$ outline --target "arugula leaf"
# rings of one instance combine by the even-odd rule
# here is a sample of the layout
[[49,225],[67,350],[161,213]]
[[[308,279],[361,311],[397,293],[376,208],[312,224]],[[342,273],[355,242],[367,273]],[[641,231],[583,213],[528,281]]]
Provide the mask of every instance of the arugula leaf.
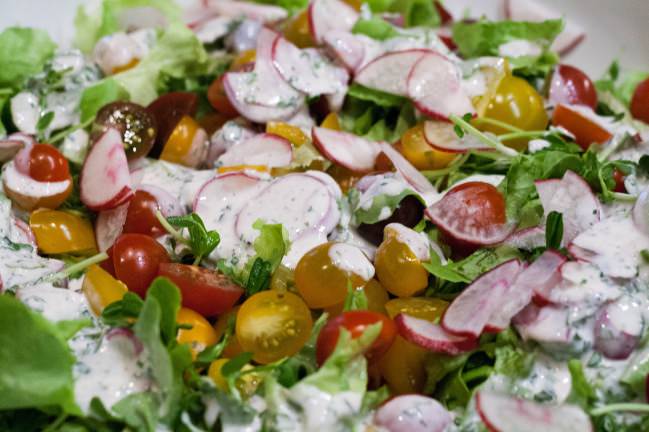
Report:
[[546,230],[545,234],[546,242],[546,249],[552,249],[557,250],[561,247],[561,243],[563,238],[563,223],[562,214],[554,211],[553,211],[548,214],[546,222]]
[[479,276],[500,264],[515,258],[520,258],[519,253],[514,249],[506,246],[502,246],[494,249],[480,249],[462,260],[456,262],[450,261],[445,265],[441,265],[436,254],[431,254],[431,261],[423,264],[426,269],[440,280],[457,283],[470,283]]
[[590,384],[584,373],[580,359],[572,359],[568,361],[568,367],[571,377],[571,391],[568,397],[568,401],[580,405],[584,410],[589,411],[596,399],[596,394],[594,389]]
[[105,105],[112,102],[120,100],[127,100],[130,94],[114,79],[109,78],[103,80],[96,84],[86,88],[82,93],[79,107],[80,109],[80,121],[84,122],[94,117],[99,110]]
[[174,227],[187,228],[190,236],[189,241],[189,245],[195,258],[195,264],[199,263],[202,258],[209,255],[218,245],[220,241],[220,237],[217,231],[213,230],[208,231],[205,226],[201,218],[196,213],[192,213],[184,216],[177,216],[166,218],[167,222]]
[[257,256],[254,260],[245,285],[246,296],[251,296],[261,291],[267,290],[270,286],[272,274],[272,267],[271,263]]
[[103,309],[101,317],[105,325],[112,327],[129,327],[139,315],[142,309],[144,302],[137,294],[130,292],[126,292],[121,300],[112,303],[108,305]]
[[[357,21],[352,29],[352,33],[357,34],[362,34],[377,40],[384,40],[399,36],[399,32],[389,23],[379,17],[374,16],[368,19],[361,19]],[[358,84],[354,84],[351,86],[359,86]]]
[[28,28],[10,27],[0,33],[0,88],[8,87],[17,90],[28,77],[42,70],[46,62],[54,53],[56,45],[44,30]]

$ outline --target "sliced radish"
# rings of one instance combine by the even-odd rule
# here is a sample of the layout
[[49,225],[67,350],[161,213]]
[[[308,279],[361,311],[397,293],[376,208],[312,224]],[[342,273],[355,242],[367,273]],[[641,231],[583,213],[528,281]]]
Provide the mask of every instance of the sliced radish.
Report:
[[546,306],[539,308],[531,304],[520,313],[524,317],[515,317],[514,322],[519,333],[524,340],[533,340],[542,344],[546,344],[552,346],[565,346],[569,344],[571,336],[571,331],[568,325],[568,310],[562,307]]
[[399,333],[403,338],[417,345],[430,351],[451,355],[456,355],[476,349],[479,344],[477,338],[472,338],[454,335],[447,332],[439,325],[401,313],[395,317],[395,323]]
[[339,184],[328,174],[322,171],[310,170],[303,173],[310,176],[311,176],[323,182],[327,187],[332,196],[337,200],[341,199],[343,195],[342,191]]
[[334,55],[348,70],[353,72],[362,64],[365,54],[365,47],[362,41],[353,34],[347,31],[333,31],[324,35],[323,40],[325,45]]
[[502,306],[502,302],[507,300],[504,296],[510,286],[514,281],[521,269],[521,263],[517,260],[510,260],[496,267],[475,280],[456,297],[446,310],[441,321],[442,327],[447,331],[454,334],[468,336],[476,338],[480,335],[493,314],[495,314],[497,308]]
[[15,229],[11,231],[10,238],[13,241],[17,243],[23,243],[32,245],[35,249],[37,247],[36,238],[32,230],[28,224],[22,220],[14,217],[12,219]]
[[565,23],[564,28],[552,45],[552,49],[564,55],[573,50],[585,37],[585,33],[583,29],[573,21],[567,18],[560,12],[552,9],[533,0],[505,0],[504,5],[506,18],[516,21],[528,21],[537,22],[552,19],[563,19]]
[[646,236],[649,236],[649,188],[647,188],[640,193],[633,207],[632,214],[632,218],[637,228],[640,232]]
[[310,96],[317,96],[323,94],[333,94],[346,87],[349,77],[346,70],[331,63],[329,59],[316,49],[300,49],[282,37],[277,37],[274,42],[272,53],[273,63],[279,73],[293,88]]
[[462,116],[468,113],[474,114],[475,110],[469,97],[465,92],[461,84],[461,75],[457,66],[441,54],[434,52],[429,52],[419,59],[410,71],[407,81],[408,96],[414,101],[416,107],[426,115],[442,120],[447,120],[451,114]]
[[588,416],[580,407],[572,405],[547,405],[502,394],[490,392],[485,390],[480,390],[475,394],[476,408],[482,420],[491,432],[592,432],[592,425]]
[[223,166],[252,165],[260,165],[270,167],[281,167],[289,165],[292,159],[292,147],[290,142],[284,138],[273,134],[268,134],[264,133],[246,140],[233,146],[218,159],[217,164]]
[[319,127],[313,127],[312,132],[313,142],[317,149],[328,159],[354,172],[365,173],[373,170],[377,156],[381,150],[380,144],[376,143],[350,133]]
[[98,214],[95,223],[95,237],[99,251],[103,252],[110,248],[121,234],[127,217],[128,209],[130,203],[127,202],[113,209],[101,211]]
[[[38,207],[47,207],[52,208],[57,207],[69,194],[72,188],[72,180],[68,179],[56,182],[43,182],[37,181],[17,170],[14,160],[5,165],[2,175],[4,190],[7,196],[14,202],[24,209],[30,211]],[[47,204],[55,201],[57,205],[51,206]]]
[[353,81],[366,87],[401,96],[409,96],[408,89],[408,79],[410,72],[414,66],[423,56],[432,52],[431,50],[417,49],[391,52],[381,55],[374,59],[358,70]]
[[430,146],[439,151],[455,153],[465,153],[471,150],[486,151],[491,151],[494,149],[487,146],[471,135],[466,134],[461,138],[457,135],[452,124],[441,121],[426,121],[424,125],[424,135],[427,142]]
[[529,250],[544,246],[546,242],[544,227],[537,226],[535,227],[531,227],[520,230],[513,233],[504,241],[504,244],[520,249]]
[[[0,141],[0,162],[7,162],[16,156],[23,148],[32,146],[35,142],[31,136],[21,133],[15,133]],[[20,171],[27,174],[23,170]],[[28,159],[26,164],[28,166]]]
[[426,202],[428,203],[438,200],[439,194],[433,185],[400,153],[389,144],[385,143],[381,143],[381,153],[386,156],[394,167],[414,189],[421,193]]
[[165,217],[180,216],[185,214],[185,210],[180,202],[169,192],[167,190],[157,186],[149,184],[140,184],[137,188],[137,190],[145,191],[154,197],[156,201],[161,214]]
[[203,0],[203,7],[208,10],[208,15],[215,15],[226,16],[234,18],[244,18],[265,23],[274,23],[282,20],[288,17],[287,9],[277,6],[243,1],[221,0]]
[[595,349],[606,357],[612,359],[620,360],[628,358],[638,345],[644,329],[644,321],[642,312],[637,303],[626,299],[621,299],[607,304],[599,310],[596,316],[595,329],[595,341],[594,345]]
[[374,424],[384,429],[388,432],[443,432],[452,421],[452,416],[439,402],[430,397],[419,395],[402,395],[390,399],[378,408],[374,416]]
[[131,199],[133,194],[128,164],[120,131],[109,127],[104,134],[99,138],[91,148],[84,163],[79,180],[81,201],[90,209],[96,211],[107,210],[115,208]]
[[571,171],[567,171],[561,180],[542,180],[535,183],[538,194],[546,216],[553,211],[561,213],[563,220],[563,236],[562,245],[567,245],[580,233],[594,225],[600,219],[600,207],[599,202],[588,184],[579,176]]
[[314,40],[319,44],[323,42],[325,35],[331,32],[339,30],[344,31],[351,31],[354,25],[359,18],[359,13],[342,0],[312,0],[307,10],[308,16],[309,27]]
[[593,265],[587,262],[575,261],[571,261],[563,264],[560,269],[562,279],[561,283],[547,293],[547,300],[553,303],[572,306],[588,302],[595,305],[614,299],[620,296],[621,292],[619,287],[602,278],[602,273],[600,269]]

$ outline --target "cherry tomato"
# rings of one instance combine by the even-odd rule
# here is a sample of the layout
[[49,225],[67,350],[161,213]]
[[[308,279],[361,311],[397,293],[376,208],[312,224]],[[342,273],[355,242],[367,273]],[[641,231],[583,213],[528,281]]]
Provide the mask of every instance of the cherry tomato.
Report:
[[244,351],[252,352],[254,361],[264,364],[270,363],[285,357],[293,355],[299,351],[309,338],[312,327],[312,319],[310,311],[304,301],[295,294],[273,290],[267,290],[255,294],[247,299],[241,306],[237,315],[236,324],[236,334],[239,342]]
[[236,56],[229,68],[232,71],[241,71],[249,67],[250,64],[254,64],[256,60],[256,49],[250,49],[241,52]]
[[294,290],[294,274],[292,270],[285,266],[280,264],[273,274],[271,280],[270,289],[279,290]]
[[386,229],[384,240],[377,250],[375,260],[375,265],[377,277],[383,286],[392,294],[401,297],[408,297],[416,294],[424,290],[428,285],[428,272],[423,266],[420,260],[407,244],[401,241],[396,231],[392,229]]
[[[367,310],[385,314],[386,312],[385,306],[389,299],[389,296],[386,290],[376,279],[371,279],[362,289],[367,299]],[[324,309],[332,318],[343,313],[344,302]]]
[[396,298],[389,301],[385,304],[388,316],[393,320],[398,314],[403,313],[418,318],[433,321],[437,318],[441,317],[443,313],[449,304],[448,302],[437,298],[417,297],[410,297],[408,298]]
[[230,310],[243,294],[243,290],[224,275],[216,271],[196,266],[176,263],[162,263],[159,267],[159,275],[168,278],[177,285],[181,292],[183,305],[207,317],[213,316]]
[[98,265],[91,265],[86,272],[82,286],[82,290],[91,308],[96,315],[100,316],[104,308],[110,304],[122,299],[127,290],[126,285],[120,281],[117,280]]
[[549,99],[557,103],[574,104],[586,105],[594,109],[597,105],[597,94],[593,83],[590,79],[584,72],[577,68],[572,66],[563,64],[556,67],[551,77],[549,92]]
[[553,126],[560,126],[566,129],[574,135],[576,143],[586,151],[592,143],[602,144],[609,140],[612,136],[610,132],[595,121],[591,119],[574,109],[561,104],[555,107],[552,120]]
[[364,239],[377,246],[380,245],[383,240],[385,226],[391,223],[399,223],[410,228],[416,226],[422,219],[425,207],[415,196],[407,196],[400,202],[398,207],[389,218],[372,224],[367,224],[363,223],[357,228],[358,232]]
[[234,118],[238,116],[238,112],[229,100],[225,92],[223,84],[223,77],[217,77],[208,88],[207,97],[209,102],[216,111],[229,118]]
[[157,131],[156,119],[142,106],[131,102],[114,102],[103,106],[97,114],[93,131],[93,137],[98,137],[107,127],[115,127],[121,132],[127,156],[130,160],[146,156],[154,145]]
[[177,124],[167,141],[159,158],[162,160],[187,166],[193,167],[202,162],[204,154],[206,150],[207,134],[193,118],[185,115]]
[[268,122],[266,126],[266,132],[272,134],[277,135],[284,138],[290,142],[295,146],[298,147],[309,142],[310,140],[304,133],[300,128],[287,123],[281,122]]
[[130,290],[144,297],[149,286],[158,273],[158,269],[161,263],[165,263],[170,262],[169,256],[163,246],[151,237],[141,234],[123,234],[115,241],[111,252],[115,275],[120,280],[125,283]]
[[314,308],[322,308],[335,305],[344,301],[348,291],[348,283],[354,289],[360,289],[369,281],[359,275],[337,266],[331,256],[330,251],[336,244],[332,243],[325,243],[314,248],[305,254],[297,264],[294,275],[296,288],[309,307]]
[[179,329],[176,339],[179,344],[189,344],[194,359],[202,351],[209,346],[219,341],[213,328],[205,318],[193,310],[183,307],[178,312],[176,320],[178,324],[192,325],[191,329]]
[[649,124],[649,78],[647,78],[638,85],[635,90],[630,105],[630,110],[633,117],[644,122]]
[[506,222],[506,218],[505,201],[503,196],[496,187],[488,183],[475,181],[460,184],[452,188],[447,195],[452,195],[461,194],[463,203],[466,207],[471,209],[471,216],[470,225],[481,228],[486,228],[492,225],[502,224]]
[[440,18],[442,26],[448,24],[452,22],[454,18],[453,17],[450,13],[443,5],[439,0],[435,0],[434,5]]
[[[215,331],[219,340],[222,338],[228,327],[230,319],[234,317],[236,319],[240,306],[236,306],[228,312],[220,315],[214,325]],[[222,354],[223,356],[231,358],[235,357],[243,352],[244,352],[239,343],[235,332],[233,333]]]
[[374,361],[379,359],[390,347],[396,335],[396,327],[392,320],[382,314],[370,311],[355,310],[344,312],[338,316],[328,321],[326,325],[321,329],[316,346],[316,358],[319,365],[322,365],[335,349],[340,333],[340,328],[343,327],[351,333],[352,338],[356,338],[362,335],[369,325],[378,323],[382,323],[381,331],[379,335],[365,354],[368,360]]
[[443,152],[433,148],[429,145],[424,136],[424,125],[421,123],[409,129],[401,136],[400,145],[400,151],[418,170],[434,170],[446,167],[457,155],[456,153]]
[[290,20],[284,29],[284,37],[291,42],[300,48],[314,47],[315,45],[310,28],[308,13],[308,10],[305,9]]
[[[543,130],[547,127],[548,119],[541,95],[524,79],[506,74],[500,81],[494,95],[489,101],[484,116],[509,124],[525,131]],[[521,149],[527,145],[528,139],[519,139],[506,141],[506,145]],[[486,131],[501,134],[508,132],[497,126],[485,124],[480,127]]]
[[148,156],[155,158],[159,157],[162,150],[169,137],[180,120],[185,116],[194,117],[197,111],[199,99],[197,93],[187,92],[172,92],[163,95],[154,100],[146,109],[154,118],[158,127],[154,146]]
[[62,154],[53,146],[46,144],[36,144],[31,148],[29,162],[29,176],[36,181],[47,182],[56,182],[65,180],[70,178],[70,172],[68,162]]
[[40,252],[47,254],[61,254],[65,253],[74,254],[92,254],[96,252],[97,248],[93,227],[89,220],[68,212],[53,210],[41,209],[33,212],[30,216],[29,225],[36,239],[36,243]]
[[216,387],[224,391],[228,391],[228,384],[226,378],[222,375],[221,369],[229,360],[229,358],[219,358],[211,363],[208,369],[208,376],[212,381]]
[[615,186],[614,191],[617,192],[621,193],[625,193],[626,191],[625,182],[624,184],[625,177],[624,173],[618,169],[613,170],[613,177],[615,181]]
[[321,127],[334,130],[341,130],[339,119],[337,114],[333,112],[332,112],[328,114],[327,114],[321,124]]
[[123,233],[134,233],[143,234],[151,236],[158,236],[166,233],[165,229],[161,225],[156,216],[156,211],[159,211],[159,206],[155,197],[149,192],[142,190],[137,190],[129,203],[125,222],[123,228]]
[[347,193],[356,183],[362,176],[346,168],[339,165],[334,164],[326,171],[338,184],[343,192],[343,193]]

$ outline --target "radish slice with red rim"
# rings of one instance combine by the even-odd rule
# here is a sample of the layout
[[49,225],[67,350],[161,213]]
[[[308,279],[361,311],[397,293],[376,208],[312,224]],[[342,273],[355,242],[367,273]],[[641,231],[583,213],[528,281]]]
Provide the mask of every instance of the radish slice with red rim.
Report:
[[[15,133],[0,141],[0,162],[6,162],[17,156],[23,148],[30,148],[36,143],[31,136],[21,133]],[[29,152],[26,152],[26,158],[20,162],[16,161],[16,163],[20,165],[19,170],[28,175],[29,165]]]
[[450,355],[456,355],[473,350],[478,347],[478,340],[475,338],[453,335],[445,330],[441,326],[422,319],[417,318],[401,313],[395,317],[395,321],[399,334],[408,341],[430,351]]
[[474,114],[475,110],[469,97],[465,92],[461,84],[461,79],[459,70],[452,62],[439,53],[429,52],[422,56],[411,69],[407,79],[407,89],[408,95],[414,102],[416,107],[426,115],[442,120],[447,120],[451,114],[462,116],[468,113]]
[[596,350],[609,359],[622,360],[628,358],[638,345],[644,329],[644,320],[642,312],[637,304],[630,300],[622,298],[604,305],[598,312],[595,319],[595,341],[594,346]]
[[365,48],[363,42],[353,34],[347,31],[333,31],[324,35],[323,40],[325,45],[334,55],[348,70],[353,72],[362,64],[365,54]]
[[586,303],[596,306],[608,300],[618,298],[621,294],[621,290],[619,286],[603,278],[601,270],[592,264],[587,262],[575,261],[569,261],[561,265],[560,270],[562,279],[561,283],[547,293],[547,301],[556,304],[561,304],[570,306],[574,306]]
[[228,16],[234,18],[246,18],[254,21],[258,21],[264,23],[274,23],[282,20],[288,17],[286,9],[278,6],[267,4],[261,4],[245,1],[219,0],[203,0],[203,6],[209,11],[208,15]]
[[79,183],[81,201],[90,209],[96,211],[107,210],[117,207],[132,198],[133,192],[131,188],[130,174],[121,134],[117,129],[108,128],[104,134],[97,140],[91,148],[82,167]]
[[381,149],[380,145],[376,143],[350,133],[318,127],[313,127],[312,132],[313,142],[317,149],[328,159],[354,172],[365,173],[372,171],[374,169],[376,158]]
[[127,202],[113,209],[101,211],[98,214],[95,223],[95,237],[99,251],[103,252],[110,248],[121,234],[127,217],[128,209],[130,203]]
[[544,246],[546,242],[545,233],[545,228],[538,226],[534,227],[531,227],[520,230],[513,233],[504,241],[504,244],[520,249],[529,250]]
[[433,51],[422,49],[411,49],[401,51],[389,52],[379,56],[362,67],[355,75],[354,82],[363,86],[388,93],[406,97],[409,96],[408,89],[408,78],[411,70],[414,66],[423,56]]
[[475,394],[476,408],[482,420],[491,432],[592,432],[592,424],[587,414],[579,407],[572,405],[547,405],[502,394],[490,392],[485,390],[480,390]]
[[390,399],[378,408],[374,416],[374,423],[389,432],[443,432],[452,421],[452,416],[439,402],[430,397],[419,395],[402,395]]
[[551,292],[561,280],[562,276],[560,271],[561,267],[567,260],[565,256],[553,250],[547,250],[540,256],[534,262],[521,276],[521,283],[527,286],[533,286],[533,295],[537,301],[545,302],[549,302]]
[[640,232],[649,237],[649,188],[648,188],[641,192],[636,201],[633,207],[632,214],[633,221]]
[[270,168],[288,166],[291,162],[293,156],[291,143],[284,138],[277,135],[264,133],[246,140],[233,146],[222,155],[217,161],[217,165],[224,166],[251,165],[257,165],[266,166]]
[[310,31],[315,41],[319,44],[323,42],[325,35],[335,30],[351,31],[356,22],[359,18],[359,13],[346,3],[340,0],[313,0],[309,5],[307,12]]
[[522,311],[514,319],[518,332],[524,340],[533,340],[550,347],[565,347],[570,343],[571,335],[571,331],[568,325],[568,310],[562,307],[546,306],[538,308],[532,304]]
[[522,268],[519,260],[510,260],[483,274],[460,293],[447,308],[441,320],[442,327],[450,333],[477,338],[482,332],[491,317],[502,304],[506,292]]
[[493,151],[493,148],[486,146],[474,136],[466,134],[461,138],[456,133],[453,125],[442,121],[426,121],[424,125],[424,136],[428,144],[433,148],[440,151],[454,153],[465,153],[471,150],[484,151]]
[[390,161],[394,167],[414,189],[421,193],[426,201],[428,203],[436,200],[439,194],[433,185],[400,153],[390,145],[386,143],[382,143],[380,147],[382,152]]

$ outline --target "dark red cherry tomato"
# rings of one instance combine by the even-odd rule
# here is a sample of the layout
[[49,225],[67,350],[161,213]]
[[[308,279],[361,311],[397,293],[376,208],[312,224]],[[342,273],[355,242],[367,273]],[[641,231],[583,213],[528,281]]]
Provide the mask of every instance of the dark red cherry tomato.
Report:
[[35,144],[30,151],[29,164],[29,176],[37,181],[46,182],[52,182],[63,181],[70,178],[70,174],[68,162],[64,156],[53,146],[46,144]]
[[127,285],[128,289],[144,297],[149,286],[158,273],[159,264],[170,262],[170,259],[164,247],[151,237],[141,234],[122,234],[115,242],[112,248],[113,264],[116,277]]
[[116,127],[121,133],[125,148],[126,154],[129,160],[147,156],[153,146],[157,132],[157,126],[155,118],[150,114],[140,105],[130,102],[124,102],[120,101],[111,103],[104,106],[97,114],[93,131],[93,138],[98,137],[107,127]]
[[631,113],[633,117],[644,122],[649,124],[649,78],[647,78],[638,85],[635,90],[631,101],[630,108]]
[[156,212],[159,211],[159,205],[155,197],[151,194],[143,190],[137,190],[134,195],[129,204],[125,223],[123,229],[123,233],[134,233],[143,234],[151,236],[158,236],[166,232],[156,217]]
[[155,100],[145,109],[155,118],[158,128],[154,147],[150,153],[150,157],[158,158],[169,137],[178,123],[185,115],[194,118],[198,108],[199,99],[197,94],[190,92],[173,92],[162,95]]
[[593,82],[584,72],[577,68],[569,65],[562,64],[556,67],[552,75],[549,91],[549,100],[556,104],[560,103],[572,105],[585,105],[595,109],[597,105],[597,94]]
[[616,185],[614,189],[615,192],[624,193],[626,192],[625,183],[624,185],[625,176],[623,172],[616,168],[613,172],[613,177],[615,181]]

